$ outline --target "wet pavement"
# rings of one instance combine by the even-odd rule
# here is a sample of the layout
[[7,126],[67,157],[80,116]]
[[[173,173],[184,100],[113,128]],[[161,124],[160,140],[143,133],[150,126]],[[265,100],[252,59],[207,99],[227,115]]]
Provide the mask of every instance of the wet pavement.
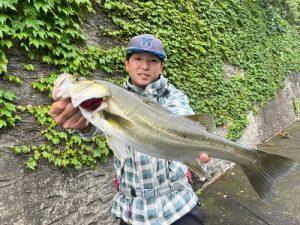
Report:
[[[295,171],[279,180],[273,200],[269,204],[264,202],[258,198],[241,169],[237,166],[235,166],[207,187],[203,189],[199,197],[207,220],[207,225],[269,225],[300,225],[300,164]],[[289,157],[300,163],[300,121],[297,121],[283,130],[286,137],[279,136],[275,136],[265,145],[261,149],[265,151]]]

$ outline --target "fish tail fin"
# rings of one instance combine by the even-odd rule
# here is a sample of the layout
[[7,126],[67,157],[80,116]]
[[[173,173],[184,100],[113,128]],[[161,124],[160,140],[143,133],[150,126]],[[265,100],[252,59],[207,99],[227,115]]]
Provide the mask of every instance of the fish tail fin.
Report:
[[247,166],[242,166],[245,173],[252,186],[261,199],[267,202],[270,202],[275,191],[276,183],[277,179],[282,176],[287,175],[295,169],[297,165],[297,163],[291,159],[286,157],[257,150],[258,157],[256,159],[255,163]]

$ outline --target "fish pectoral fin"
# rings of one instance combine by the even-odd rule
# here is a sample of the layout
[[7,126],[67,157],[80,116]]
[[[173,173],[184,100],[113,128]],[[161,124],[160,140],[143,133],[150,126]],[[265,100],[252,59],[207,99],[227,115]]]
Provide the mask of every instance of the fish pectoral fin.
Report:
[[202,113],[198,114],[190,115],[185,116],[185,117],[201,124],[207,128],[207,131],[212,132],[216,131],[216,124],[213,115],[208,113]]
[[107,142],[109,146],[114,153],[115,157],[121,160],[125,159],[128,154],[128,146],[121,141],[116,138],[113,137],[108,135],[105,135]]
[[200,177],[204,177],[209,180],[211,179],[210,175],[205,170],[202,166],[204,166],[198,161],[200,160],[196,159],[188,163],[185,164],[194,172],[194,173]]
[[133,127],[133,123],[125,118],[122,117],[118,115],[111,113],[107,111],[103,110],[103,115],[104,117],[111,126],[116,129],[120,130],[129,129]]

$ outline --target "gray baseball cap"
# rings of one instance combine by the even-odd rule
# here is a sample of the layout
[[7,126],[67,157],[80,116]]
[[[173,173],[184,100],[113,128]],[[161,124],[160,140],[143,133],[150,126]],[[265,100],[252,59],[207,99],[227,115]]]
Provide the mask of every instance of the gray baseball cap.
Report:
[[163,44],[161,40],[150,34],[141,34],[143,35],[134,36],[130,41],[127,48],[126,49],[126,54],[128,54],[140,52],[148,52],[153,54],[160,58],[162,60],[164,60],[166,57]]

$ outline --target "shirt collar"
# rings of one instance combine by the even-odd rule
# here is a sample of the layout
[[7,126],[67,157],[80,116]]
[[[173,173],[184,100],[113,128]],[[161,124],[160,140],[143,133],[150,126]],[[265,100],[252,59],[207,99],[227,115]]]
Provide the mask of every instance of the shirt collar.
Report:
[[128,90],[136,93],[142,96],[150,98],[159,98],[165,91],[167,87],[167,79],[161,74],[158,80],[154,81],[156,82],[151,83],[148,85],[143,89],[132,84],[130,77],[124,85],[124,88]]

